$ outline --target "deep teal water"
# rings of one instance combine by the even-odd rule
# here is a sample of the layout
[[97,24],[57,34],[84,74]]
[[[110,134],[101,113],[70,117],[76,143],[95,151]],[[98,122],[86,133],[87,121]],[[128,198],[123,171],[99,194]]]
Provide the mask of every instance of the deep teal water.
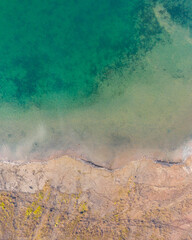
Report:
[[[99,1],[87,0],[77,1],[55,0],[37,1],[1,0],[0,5],[0,118],[1,127],[0,132],[1,158],[11,159],[15,160],[21,158],[28,159],[32,153],[48,156],[49,152],[77,148],[87,155],[94,156],[108,162],[125,149],[140,148],[160,148],[167,149],[174,148],[191,136],[191,97],[190,90],[192,86],[191,78],[192,68],[191,64],[192,50],[192,9],[190,1],[184,0],[169,1],[151,0],[105,0]],[[183,128],[183,119],[187,122]]]
[[[118,69],[121,64],[121,57],[124,55],[130,56],[135,54],[139,48],[149,49],[153,45],[149,40],[161,31],[157,23],[153,24],[149,23],[153,15],[151,6],[145,8],[145,2],[137,0],[128,2],[124,0],[116,1],[109,0],[103,1],[84,0],[82,1],[40,1],[33,0],[29,5],[29,1],[8,0],[10,1],[1,1],[0,6],[1,10],[0,15],[1,24],[0,35],[0,46],[1,60],[0,64],[1,82],[1,100],[7,102],[15,102],[22,105],[31,104],[32,100],[38,107],[41,103],[43,94],[55,93],[63,94],[68,98],[74,101],[80,101],[84,98],[88,98],[97,93],[98,88],[101,80],[96,79],[97,76],[102,76],[106,69],[112,65]],[[141,33],[145,37],[141,40]],[[150,31],[147,25],[151,25]]]

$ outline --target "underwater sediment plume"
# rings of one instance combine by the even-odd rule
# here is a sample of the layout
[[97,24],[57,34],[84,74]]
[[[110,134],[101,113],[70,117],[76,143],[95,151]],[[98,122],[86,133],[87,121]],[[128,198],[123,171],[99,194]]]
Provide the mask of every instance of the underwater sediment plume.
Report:
[[192,4],[191,0],[71,0],[30,0],[1,0],[0,5],[0,240],[38,240],[88,239],[150,239],[167,240],[192,239],[191,225],[192,217],[191,197],[192,117]]

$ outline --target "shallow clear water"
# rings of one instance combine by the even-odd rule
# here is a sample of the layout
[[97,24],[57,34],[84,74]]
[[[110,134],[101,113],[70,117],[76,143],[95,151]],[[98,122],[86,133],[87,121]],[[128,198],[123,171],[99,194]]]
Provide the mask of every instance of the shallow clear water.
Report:
[[130,1],[98,0],[66,1],[52,0],[40,1],[34,0],[30,3],[26,0],[2,0],[0,4],[0,147],[0,159],[12,161],[47,158],[51,155],[68,151],[82,153],[88,158],[103,165],[111,165],[115,161],[130,161],[130,156],[139,153],[147,155],[152,151],[172,151],[190,139],[192,134],[191,120],[192,120],[192,9],[190,1],[184,0],[168,1],[136,0]]

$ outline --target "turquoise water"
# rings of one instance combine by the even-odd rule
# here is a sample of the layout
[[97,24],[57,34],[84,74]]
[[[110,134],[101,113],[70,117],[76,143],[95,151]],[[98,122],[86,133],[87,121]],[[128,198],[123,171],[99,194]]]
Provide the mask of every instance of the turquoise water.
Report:
[[123,153],[128,158],[128,153],[140,149],[160,149],[169,151],[178,147],[191,137],[192,131],[191,125],[192,85],[192,8],[189,0],[168,1],[136,0],[129,1],[121,0],[117,1],[113,0],[96,1],[88,0],[77,1],[55,0],[38,1],[16,0],[1,0],[0,5],[0,138],[1,159],[12,160],[27,160],[35,158],[46,158],[55,153],[68,151],[79,152],[101,164],[110,164]]

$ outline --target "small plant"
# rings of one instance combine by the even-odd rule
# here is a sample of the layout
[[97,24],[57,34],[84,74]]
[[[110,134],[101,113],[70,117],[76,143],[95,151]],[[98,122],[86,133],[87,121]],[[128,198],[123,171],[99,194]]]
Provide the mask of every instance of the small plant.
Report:
[[41,205],[40,207],[39,205],[33,213],[37,218],[41,216],[42,214],[42,210]]
[[84,202],[80,204],[79,207],[79,211],[80,213],[84,213],[88,211],[88,207],[86,202]]
[[26,216],[28,217],[32,214],[33,210],[31,207],[28,207],[26,211]]
[[0,206],[4,211],[5,207],[5,204],[6,203],[2,202],[1,201]]

